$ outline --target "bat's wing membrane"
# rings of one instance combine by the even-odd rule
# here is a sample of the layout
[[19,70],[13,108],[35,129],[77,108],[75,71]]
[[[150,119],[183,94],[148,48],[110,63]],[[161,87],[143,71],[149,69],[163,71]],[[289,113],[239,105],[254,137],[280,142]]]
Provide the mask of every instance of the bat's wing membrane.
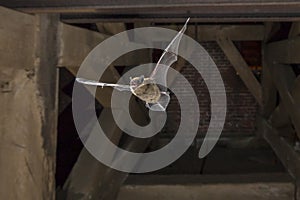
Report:
[[82,78],[76,78],[76,81],[83,84],[88,85],[95,86],[108,87],[112,87],[120,91],[131,91],[130,88],[130,86],[128,85],[114,84],[99,82],[91,80],[89,80]]
[[173,63],[177,61],[177,59],[179,44],[186,29],[187,25],[188,22],[190,18],[188,18],[185,24],[181,30],[180,30],[167,47],[164,51],[158,62],[155,67],[155,68],[149,77],[156,81],[156,83],[160,83],[165,85],[166,87],[167,83],[167,73],[168,69]]

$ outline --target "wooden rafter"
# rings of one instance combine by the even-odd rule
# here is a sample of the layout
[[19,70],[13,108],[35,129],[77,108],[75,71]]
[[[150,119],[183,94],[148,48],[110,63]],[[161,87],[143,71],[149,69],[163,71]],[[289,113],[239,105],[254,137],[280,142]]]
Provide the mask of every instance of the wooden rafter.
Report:
[[256,78],[255,77],[248,65],[243,58],[238,50],[230,39],[221,36],[217,41],[219,45],[224,52],[227,57],[243,81],[246,86],[255,98],[259,105],[262,105],[262,89],[260,84]]

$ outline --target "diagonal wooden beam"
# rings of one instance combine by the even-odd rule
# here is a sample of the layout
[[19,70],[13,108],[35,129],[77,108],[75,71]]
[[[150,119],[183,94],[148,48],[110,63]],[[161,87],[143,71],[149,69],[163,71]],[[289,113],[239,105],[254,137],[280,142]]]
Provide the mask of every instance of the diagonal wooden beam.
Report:
[[280,132],[276,129],[264,119],[260,117],[259,121],[259,125],[263,131],[262,134],[263,136],[270,145],[276,154],[288,171],[294,178],[299,179],[300,177],[300,156],[299,152],[296,152],[294,146],[286,141],[284,138],[280,137]]
[[[290,123],[290,117],[288,113],[288,110],[286,109],[284,104],[283,101],[281,101],[274,111],[270,117],[269,121],[276,127],[282,127]],[[291,95],[294,100],[294,104],[299,105],[300,105],[300,98],[299,94],[300,88],[300,77],[297,77],[293,84],[291,85],[293,85],[289,91]]]
[[289,38],[293,38],[299,36],[300,34],[300,22],[293,22],[289,33]]
[[[276,86],[279,92],[282,101],[282,105],[280,106],[284,107],[291,119],[296,130],[298,136],[300,139],[300,109],[299,105],[300,101],[299,97],[298,92],[299,94],[300,88],[299,80],[295,81],[296,77],[293,71],[290,67],[283,65],[277,64],[272,67],[272,71],[271,71],[275,86]],[[294,81],[295,83],[294,88],[293,87]],[[291,91],[293,91],[294,95],[293,95]],[[294,98],[296,97],[297,99]]]
[[238,50],[230,39],[222,36],[220,37],[219,37],[217,41],[219,45],[224,52],[227,57],[243,81],[246,86],[255,98],[259,105],[262,105],[262,89],[260,84],[256,78],[255,77],[248,65],[243,58]]

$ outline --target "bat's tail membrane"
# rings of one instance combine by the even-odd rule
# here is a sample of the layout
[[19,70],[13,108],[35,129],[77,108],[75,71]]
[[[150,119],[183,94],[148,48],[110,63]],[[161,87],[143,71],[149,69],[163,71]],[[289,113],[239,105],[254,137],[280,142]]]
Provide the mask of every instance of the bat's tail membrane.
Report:
[[168,92],[161,92],[161,96],[158,102],[156,103],[147,103],[146,106],[147,107],[151,110],[154,111],[164,111],[162,112],[166,111],[166,109],[170,101],[170,96]]

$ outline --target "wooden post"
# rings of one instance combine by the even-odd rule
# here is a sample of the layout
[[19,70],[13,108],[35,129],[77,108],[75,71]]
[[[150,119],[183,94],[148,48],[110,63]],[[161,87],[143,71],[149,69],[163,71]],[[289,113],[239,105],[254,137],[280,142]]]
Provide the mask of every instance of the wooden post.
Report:
[[[59,16],[41,15],[33,16],[20,13],[10,10],[0,8],[0,15],[5,15],[5,18],[0,17],[0,25],[13,23],[6,27],[1,27],[1,31],[5,32],[7,37],[0,41],[0,45],[5,44],[9,47],[5,53],[7,55],[1,59],[0,64],[1,71],[0,76],[1,87],[0,88],[0,103],[1,107],[0,124],[0,199],[55,199],[55,171],[56,149],[57,107],[57,88],[58,84],[56,64],[57,62],[57,31],[59,20]],[[8,67],[7,65],[14,56],[14,66]],[[23,30],[24,27],[24,32],[16,32],[18,29]],[[34,40],[27,41],[28,38],[34,38]],[[10,19],[14,19],[12,23]]]

